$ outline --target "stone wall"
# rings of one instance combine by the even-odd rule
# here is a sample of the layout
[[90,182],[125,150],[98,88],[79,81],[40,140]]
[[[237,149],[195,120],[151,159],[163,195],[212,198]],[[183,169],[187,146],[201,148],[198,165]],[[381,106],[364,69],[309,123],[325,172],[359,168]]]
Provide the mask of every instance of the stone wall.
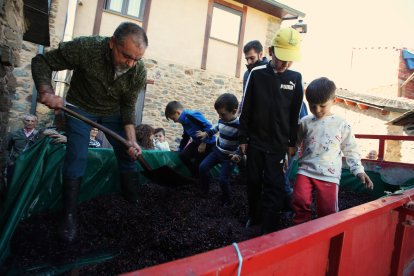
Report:
[[[46,52],[52,49],[56,49],[63,38],[64,30],[64,24],[66,17],[67,4],[67,0],[52,0],[49,13],[49,20],[50,42],[50,47],[47,47],[43,50]],[[36,108],[36,114],[39,119],[39,127],[49,126],[53,125],[54,119],[54,111],[50,109],[43,104],[37,103]],[[32,53],[30,58],[36,55],[36,53]],[[52,82],[52,86],[56,84]],[[51,77],[55,78],[54,76]]]
[[20,53],[20,62],[18,66],[13,69],[13,74],[16,79],[17,83],[16,91],[15,95],[12,99],[12,107],[10,110],[8,128],[9,131],[14,131],[22,126],[20,118],[24,113],[28,113],[33,110],[39,119],[38,128],[49,126],[53,124],[54,113],[44,105],[36,103],[32,104],[32,98],[34,91],[34,85],[31,73],[31,59],[40,51],[47,51],[57,47],[63,36],[63,27],[65,19],[64,15],[67,2],[66,0],[52,0],[51,3],[49,15],[50,47],[45,48],[40,45],[25,41],[23,41]]
[[268,47],[270,46],[273,38],[275,34],[281,27],[281,20],[277,18],[273,17],[268,17],[267,29],[266,34],[266,39],[263,46],[264,48],[264,56],[269,57]]
[[148,70],[148,79],[154,79],[156,83],[147,86],[142,123],[149,124],[154,127],[163,127],[166,131],[166,137],[172,149],[176,148],[181,137],[182,133],[182,126],[166,120],[164,112],[165,107],[169,101],[176,100],[181,102],[185,108],[198,110],[203,113],[205,117],[213,123],[218,122],[218,116],[214,108],[214,102],[219,95],[227,92],[235,94],[240,101],[242,91],[242,80],[234,77],[217,74],[203,70],[165,62],[152,60],[146,60],[146,66]]
[[[183,65],[171,64],[167,62],[151,60],[146,60],[146,65],[148,72],[148,79],[154,79],[156,83],[147,86],[142,123],[146,123],[156,127],[163,127],[166,131],[166,137],[172,149],[176,149],[182,134],[182,126],[166,120],[164,112],[166,104],[170,101],[175,100],[179,101],[183,104],[185,108],[198,110],[202,112],[207,119],[214,123],[218,122],[218,116],[214,108],[214,102],[220,94],[228,92],[235,94],[240,101],[242,94],[242,79],[230,76],[218,74],[197,68],[191,68]],[[281,22],[279,18],[269,17],[268,19],[266,40],[264,43],[264,55],[268,56],[268,47],[271,43],[273,36],[280,27]],[[245,67],[243,65],[240,74],[243,77]]]
[[[24,32],[23,7],[23,0],[15,0],[13,1],[0,1],[0,83],[0,169],[5,165],[5,156],[4,152],[5,148],[7,133],[9,130],[8,124],[9,118],[9,112],[12,107],[12,100],[16,95],[16,89],[17,83],[15,78],[12,73],[14,67],[19,66],[20,58],[19,52],[21,48],[23,32]],[[3,181],[2,168],[0,171],[0,188],[2,187]]]

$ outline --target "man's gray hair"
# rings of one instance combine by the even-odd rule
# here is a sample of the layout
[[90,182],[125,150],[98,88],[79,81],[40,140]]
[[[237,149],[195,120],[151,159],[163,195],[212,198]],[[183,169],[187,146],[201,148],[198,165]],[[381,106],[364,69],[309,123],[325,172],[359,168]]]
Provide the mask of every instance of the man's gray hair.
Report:
[[123,44],[125,38],[129,36],[132,36],[133,41],[139,46],[144,46],[145,48],[148,47],[148,39],[146,34],[144,30],[138,25],[134,23],[130,22],[123,22],[118,26],[113,35],[113,36],[118,44]]
[[28,118],[34,118],[37,122],[38,120],[38,119],[36,115],[28,113],[27,113],[23,115],[22,118],[23,121],[27,119]]

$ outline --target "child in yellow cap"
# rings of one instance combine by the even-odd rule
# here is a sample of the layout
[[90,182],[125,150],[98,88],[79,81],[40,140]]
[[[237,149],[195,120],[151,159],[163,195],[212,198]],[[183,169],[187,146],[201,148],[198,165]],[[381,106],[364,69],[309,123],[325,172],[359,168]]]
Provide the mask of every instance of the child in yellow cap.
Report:
[[289,206],[289,198],[284,188],[284,174],[283,167],[285,157],[289,149],[292,154],[295,150],[296,136],[298,128],[299,113],[303,100],[303,92],[302,77],[300,73],[288,69],[293,62],[300,60],[300,46],[301,38],[299,33],[291,28],[283,28],[276,33],[269,48],[270,62],[253,68],[246,82],[245,96],[240,118],[239,140],[241,152],[247,155],[247,184],[249,215],[248,225],[261,223],[263,234],[277,230],[282,212]]

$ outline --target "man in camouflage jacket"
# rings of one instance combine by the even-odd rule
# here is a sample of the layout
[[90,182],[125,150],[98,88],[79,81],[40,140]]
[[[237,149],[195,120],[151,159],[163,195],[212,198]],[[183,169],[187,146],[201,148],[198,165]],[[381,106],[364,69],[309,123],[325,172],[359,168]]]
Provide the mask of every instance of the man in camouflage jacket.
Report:
[[[49,107],[57,110],[66,104],[71,109],[82,115],[107,127],[122,136],[129,142],[130,146],[127,150],[110,137],[108,139],[112,145],[117,159],[121,177],[121,186],[124,197],[129,201],[136,202],[138,194],[137,189],[139,175],[134,161],[141,152],[141,147],[136,143],[135,128],[135,104],[139,93],[146,83],[146,70],[142,58],[148,45],[148,40],[144,30],[139,26],[130,22],[124,22],[118,26],[111,38],[96,36],[76,38],[72,41],[60,43],[58,49],[52,50],[43,55],[38,55],[32,59],[32,74],[37,89],[39,93],[38,100]],[[91,126],[69,116],[66,116],[67,149],[63,167],[63,218],[58,231],[59,236],[63,241],[70,242],[75,241],[77,234],[76,202],[82,177],[85,171],[88,149],[89,135]],[[73,74],[65,103],[64,99],[54,94],[51,82],[52,72],[66,69],[73,70]]]

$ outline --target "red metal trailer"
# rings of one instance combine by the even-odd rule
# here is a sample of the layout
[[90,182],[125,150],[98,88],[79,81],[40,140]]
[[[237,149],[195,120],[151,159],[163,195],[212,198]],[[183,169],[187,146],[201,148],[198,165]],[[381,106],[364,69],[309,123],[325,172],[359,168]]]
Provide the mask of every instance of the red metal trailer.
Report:
[[234,245],[134,272],[124,275],[237,275],[240,268],[240,275],[375,275],[414,275],[414,206],[410,208],[405,205],[414,197],[414,189],[409,189],[402,194],[379,199],[341,212],[267,235],[243,242],[237,245],[241,257],[239,261],[237,249]]
[[[167,263],[124,274],[126,275],[282,275],[414,275],[414,189],[408,189],[399,191],[391,195],[353,208],[296,226],[243,242]],[[389,162],[382,161],[384,150],[384,141],[390,139],[389,136],[357,135],[358,138],[379,139],[379,160],[373,161],[366,161],[367,165],[380,170],[389,177],[394,177],[394,182],[400,182],[407,178],[406,173],[412,178],[414,170],[414,165]],[[414,141],[414,137],[401,136],[397,139]]]

